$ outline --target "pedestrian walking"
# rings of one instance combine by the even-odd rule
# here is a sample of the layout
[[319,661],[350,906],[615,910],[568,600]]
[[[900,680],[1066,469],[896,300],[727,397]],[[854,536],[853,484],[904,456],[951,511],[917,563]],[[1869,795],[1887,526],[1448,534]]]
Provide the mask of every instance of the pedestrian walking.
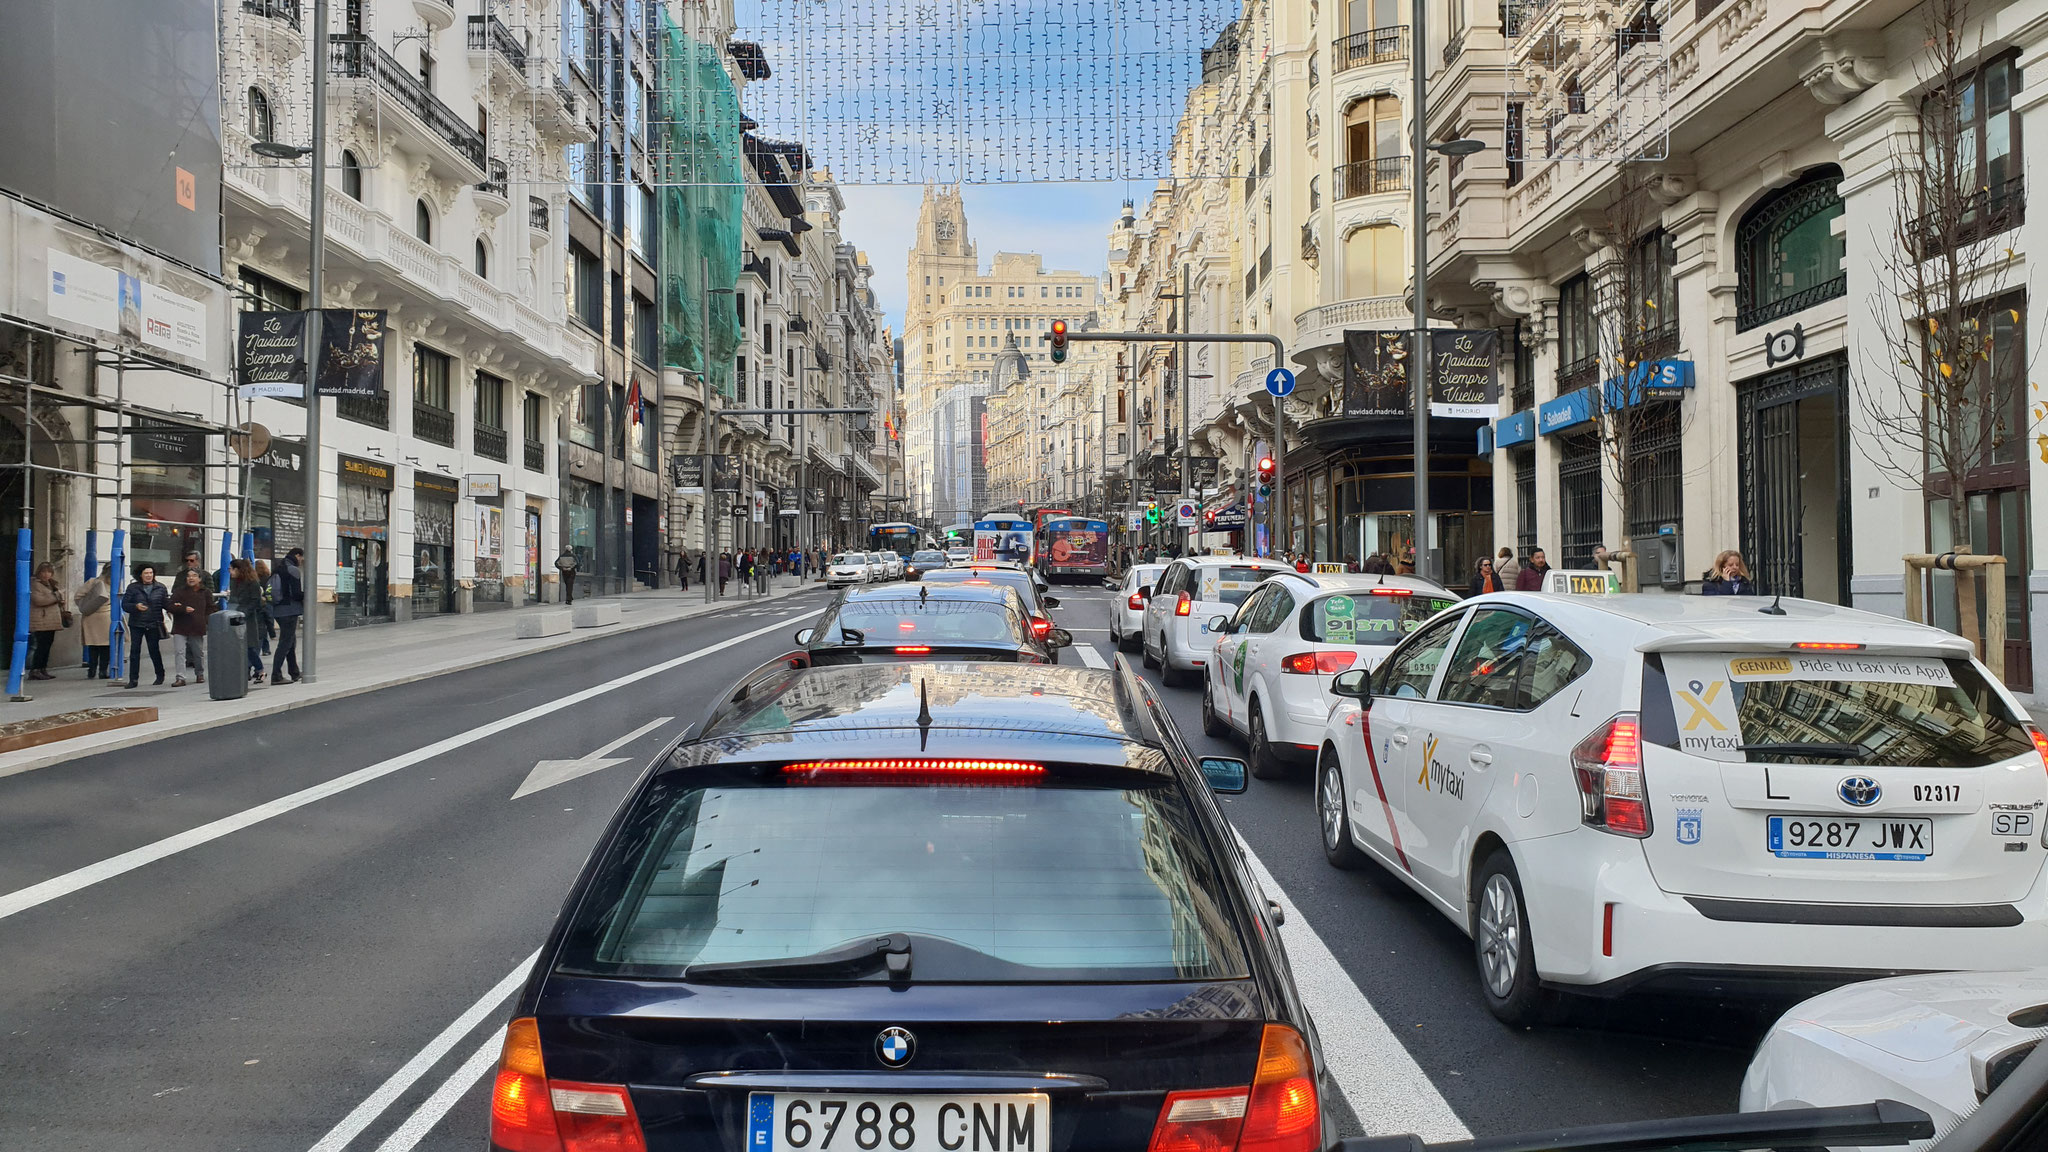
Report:
[[[244,614],[244,637],[249,685],[258,686],[265,684],[264,665],[260,652],[259,636],[264,624],[263,588],[250,561],[236,558],[230,565],[230,601],[233,607]],[[224,670],[217,669],[215,674],[224,674]]]
[[700,552],[695,561],[695,575],[700,584],[704,583],[706,579],[706,554]]
[[722,598],[726,593],[728,584],[733,575],[734,559],[729,549],[720,552],[718,563],[718,593]]
[[199,551],[187,552],[184,558],[184,565],[180,570],[173,582],[173,587],[183,587],[185,572],[196,572],[200,574],[202,585],[209,593],[218,594],[218,587],[215,573],[203,567]]
[[154,685],[161,686],[164,681],[164,668],[161,652],[161,639],[165,633],[165,613],[169,605],[169,592],[156,578],[154,565],[145,565],[138,571],[136,580],[123,591],[122,604],[130,637],[130,649],[126,687],[132,689],[138,686],[140,657],[145,644],[155,673]]
[[1504,590],[1513,587],[1520,568],[1514,558],[1514,549],[1502,545],[1494,562],[1497,586]]
[[1545,577],[1550,570],[1544,550],[1539,547],[1530,551],[1527,565],[1517,574],[1514,588],[1518,591],[1542,591]]
[[191,668],[197,683],[205,683],[205,657],[207,621],[216,609],[215,597],[204,587],[199,571],[185,568],[177,586],[170,591],[171,632],[174,640],[174,658],[178,666],[177,677],[171,687],[182,687],[188,684],[183,670]]
[[[272,576],[270,613],[277,623],[279,633],[270,675],[271,684],[297,683],[302,679],[296,653],[299,626],[304,613],[304,599],[301,567],[304,551],[300,548],[292,548],[281,561]],[[289,681],[284,677],[289,668]]]
[[27,675],[32,680],[51,680],[56,678],[48,670],[49,655],[58,631],[71,625],[71,618],[62,590],[57,581],[54,565],[46,562],[37,567],[30,582],[31,606],[30,616],[31,648]]
[[[253,561],[256,580],[261,593],[262,613],[260,636],[260,656],[267,658],[271,655],[271,642],[275,635],[272,571],[266,561],[260,559]],[[257,670],[260,676],[262,670],[259,666]]]
[[1468,593],[1469,596],[1477,596],[1501,590],[1497,571],[1491,557],[1481,554],[1476,561]]
[[1739,551],[1731,549],[1722,551],[1715,559],[1714,566],[1703,582],[1702,595],[1759,595],[1760,591],[1753,580]]
[[564,604],[573,604],[577,576],[578,562],[572,546],[564,545],[555,563],[563,589]]
[[679,553],[675,569],[682,590],[687,591],[689,587],[691,562],[687,549]]
[[88,679],[106,679],[110,677],[111,581],[111,564],[104,564],[98,576],[86,582],[77,592],[74,599],[81,627],[81,637],[86,657]]

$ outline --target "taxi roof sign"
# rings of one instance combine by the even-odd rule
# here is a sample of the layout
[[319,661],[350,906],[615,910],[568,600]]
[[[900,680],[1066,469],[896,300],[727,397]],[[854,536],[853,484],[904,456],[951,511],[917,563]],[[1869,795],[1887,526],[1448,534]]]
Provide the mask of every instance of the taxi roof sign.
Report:
[[1618,575],[1610,570],[1554,570],[1546,573],[1543,591],[1551,593],[1588,595],[1617,594],[1621,591]]

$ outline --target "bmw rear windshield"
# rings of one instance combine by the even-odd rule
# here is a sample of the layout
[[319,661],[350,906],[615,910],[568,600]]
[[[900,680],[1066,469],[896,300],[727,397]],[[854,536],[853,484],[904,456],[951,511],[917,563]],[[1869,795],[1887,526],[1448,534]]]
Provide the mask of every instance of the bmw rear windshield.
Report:
[[919,644],[1023,644],[1025,636],[1023,619],[1004,593],[1005,599],[991,597],[913,596],[885,599],[861,597],[848,600],[829,613],[818,629],[815,644],[829,646],[850,642],[856,633],[866,645]]
[[[1242,978],[1247,964],[1230,912],[1220,897],[1225,880],[1177,783],[1152,786],[821,786],[775,782],[698,784],[657,779],[640,799],[604,855],[566,936],[558,970],[620,978],[689,979],[692,965],[731,966],[817,955],[893,933],[911,942],[911,980],[922,983],[1121,982]],[[888,979],[880,971],[811,979]]]

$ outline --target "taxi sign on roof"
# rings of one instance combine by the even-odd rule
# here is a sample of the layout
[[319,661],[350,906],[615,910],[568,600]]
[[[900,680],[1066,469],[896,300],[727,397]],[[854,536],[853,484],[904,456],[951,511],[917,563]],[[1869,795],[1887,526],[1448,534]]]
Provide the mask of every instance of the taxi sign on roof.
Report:
[[1605,570],[1551,570],[1546,575],[1543,591],[1552,593],[1573,594],[1616,594],[1620,592],[1619,581],[1616,573]]

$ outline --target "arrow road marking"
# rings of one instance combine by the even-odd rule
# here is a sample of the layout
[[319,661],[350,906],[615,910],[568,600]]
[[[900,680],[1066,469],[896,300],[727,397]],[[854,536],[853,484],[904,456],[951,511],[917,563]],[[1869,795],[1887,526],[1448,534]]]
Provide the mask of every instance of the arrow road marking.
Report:
[[671,722],[673,718],[664,715],[609,743],[582,758],[569,760],[551,759],[539,761],[511,798],[515,799],[629,761],[632,757],[611,757],[610,753]]

